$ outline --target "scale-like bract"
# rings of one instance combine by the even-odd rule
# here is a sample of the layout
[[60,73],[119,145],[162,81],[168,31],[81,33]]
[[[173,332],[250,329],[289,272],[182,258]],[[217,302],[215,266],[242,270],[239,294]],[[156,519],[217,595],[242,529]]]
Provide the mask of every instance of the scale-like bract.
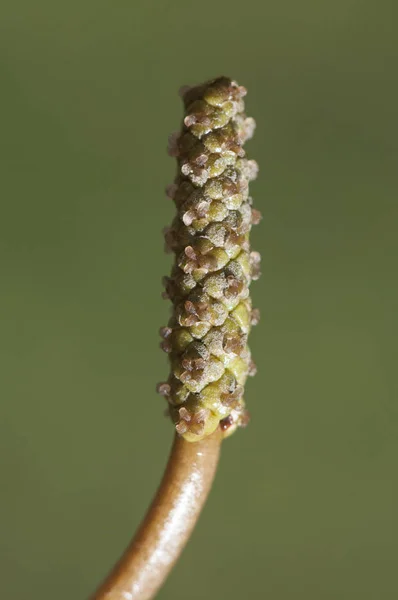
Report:
[[251,226],[260,220],[261,214],[252,207],[252,200],[249,195],[249,182],[256,177],[258,169],[256,162],[245,157],[242,144],[252,136],[255,126],[254,120],[245,116],[243,99],[247,90],[228,78],[221,77],[196,87],[183,89],[181,93],[186,110],[181,133],[170,136],[169,154],[177,158],[178,170],[175,182],[166,190],[177,206],[177,215],[165,234],[167,248],[176,254],[171,276],[165,279],[165,296],[173,302],[173,312],[168,325],[160,330],[163,340],[161,346],[170,356],[171,374],[167,382],[158,385],[158,392],[166,397],[177,432],[188,441],[199,441],[220,427],[228,435],[248,421],[243,395],[245,380],[256,371],[247,342],[250,327],[258,321],[258,311],[252,309],[249,288],[251,281],[259,276],[259,253],[250,251],[249,236]]

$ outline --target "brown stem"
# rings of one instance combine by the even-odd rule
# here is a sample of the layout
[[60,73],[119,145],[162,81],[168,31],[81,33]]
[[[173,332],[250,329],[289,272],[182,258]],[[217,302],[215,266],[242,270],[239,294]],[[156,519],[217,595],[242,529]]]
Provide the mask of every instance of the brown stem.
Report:
[[221,431],[219,430],[201,441],[190,443],[176,435],[164,476],[156,495],[142,523],[130,544],[108,577],[93,596],[91,600],[148,600],[154,597],[178,558],[194,527],[211,488],[218,461],[221,441]]

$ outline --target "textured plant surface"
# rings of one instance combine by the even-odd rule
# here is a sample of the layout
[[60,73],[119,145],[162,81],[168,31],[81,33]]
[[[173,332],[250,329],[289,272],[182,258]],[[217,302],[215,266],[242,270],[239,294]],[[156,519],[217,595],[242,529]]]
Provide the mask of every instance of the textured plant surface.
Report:
[[212,433],[219,425],[226,436],[238,427],[246,425],[248,417],[243,396],[245,380],[256,371],[247,342],[250,329],[259,319],[258,310],[252,310],[249,288],[251,281],[259,277],[259,253],[250,251],[249,236],[251,226],[260,220],[261,214],[252,207],[248,182],[256,178],[258,168],[255,161],[246,159],[242,144],[252,136],[255,126],[254,120],[244,114],[245,89],[224,76],[196,87],[183,89],[181,93],[186,110],[181,133],[170,135],[169,154],[177,158],[178,170],[174,183],[167,188],[167,193],[176,203],[177,215],[165,233],[166,248],[175,253],[175,261],[170,277],[165,278],[165,296],[173,302],[173,310],[168,326],[161,328],[162,348],[170,356],[171,374],[167,382],[158,385],[158,392],[166,397],[177,432],[189,441],[197,441]]

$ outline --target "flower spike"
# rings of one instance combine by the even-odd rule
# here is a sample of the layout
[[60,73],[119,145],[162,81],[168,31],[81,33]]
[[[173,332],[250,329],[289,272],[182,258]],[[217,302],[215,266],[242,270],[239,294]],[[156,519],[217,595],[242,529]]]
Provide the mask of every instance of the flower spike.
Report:
[[162,349],[169,355],[171,371],[168,381],[158,385],[158,392],[166,398],[177,433],[188,441],[199,441],[220,428],[224,437],[230,435],[237,427],[246,425],[249,419],[243,397],[245,380],[256,371],[247,342],[249,331],[259,321],[259,311],[252,308],[248,285],[260,276],[260,254],[250,250],[249,235],[252,225],[260,222],[261,213],[252,207],[252,200],[249,194],[249,182],[256,178],[258,170],[257,162],[246,158],[243,144],[253,136],[255,121],[245,115],[243,98],[247,90],[227,77],[220,77],[202,85],[180,90],[186,111],[181,132],[172,134],[169,139],[169,154],[177,159],[178,171],[174,183],[167,187],[167,195],[174,200],[178,214],[165,232],[166,248],[176,255],[170,278],[165,278],[165,296],[173,302],[173,313],[168,325],[161,329]]

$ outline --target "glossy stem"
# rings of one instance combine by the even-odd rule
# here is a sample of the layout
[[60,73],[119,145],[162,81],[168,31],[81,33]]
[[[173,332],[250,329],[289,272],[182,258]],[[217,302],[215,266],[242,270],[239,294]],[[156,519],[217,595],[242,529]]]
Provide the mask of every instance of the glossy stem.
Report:
[[218,431],[201,441],[190,443],[176,435],[164,476],[154,499],[142,523],[127,549],[104,582],[90,600],[148,600],[154,597],[169,573],[189,538],[197,521],[212,485],[219,457],[222,432]]

